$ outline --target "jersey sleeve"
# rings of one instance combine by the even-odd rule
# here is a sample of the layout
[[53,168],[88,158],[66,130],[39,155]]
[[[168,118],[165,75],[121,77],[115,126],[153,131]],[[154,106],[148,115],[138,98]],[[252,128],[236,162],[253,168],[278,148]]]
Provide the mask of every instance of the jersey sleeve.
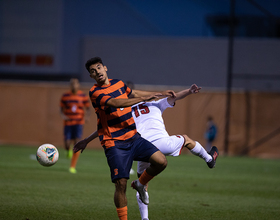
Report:
[[159,109],[163,112],[165,109],[169,108],[173,108],[173,106],[168,103],[167,98],[168,97],[161,99],[158,101],[158,105]]
[[94,92],[93,92],[90,97],[91,101],[94,106],[95,107],[96,107],[102,110],[104,110],[108,107],[106,105],[108,101],[112,98],[111,96],[103,93],[99,93],[98,91]]
[[125,84],[124,83],[124,88],[127,95],[128,96],[132,93],[132,89],[131,89]]

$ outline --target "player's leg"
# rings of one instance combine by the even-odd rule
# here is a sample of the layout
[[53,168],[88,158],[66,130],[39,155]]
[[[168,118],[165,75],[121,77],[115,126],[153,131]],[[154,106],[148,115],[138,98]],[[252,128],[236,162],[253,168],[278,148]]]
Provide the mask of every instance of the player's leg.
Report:
[[118,215],[120,220],[126,220],[127,218],[127,204],[126,191],[127,179],[129,179],[129,173],[132,166],[133,160],[133,153],[131,153],[129,143],[126,147],[126,145],[119,145],[121,146],[115,145],[114,147],[110,147],[105,149],[105,153],[109,167],[110,167],[111,177],[112,182],[115,184],[115,188],[114,201]]
[[[167,165],[167,161],[165,156],[158,150],[150,156],[149,160],[150,166],[145,170],[144,171],[138,179],[141,186],[145,188],[145,184],[146,186],[148,182],[165,169]],[[139,191],[140,195],[141,197],[141,193]],[[143,202],[145,203],[144,200]]]
[[150,219],[148,217],[148,205],[144,204],[141,199],[140,196],[140,195],[137,191],[136,193],[136,197],[139,209],[139,210],[141,217],[142,220],[146,220]]
[[213,168],[215,165],[216,160],[219,153],[218,154],[218,150],[216,147],[212,147],[210,152],[208,153],[199,142],[193,140],[186,135],[181,135],[184,137],[185,141],[184,146],[190,150],[192,154],[193,154],[200,157],[200,158],[204,159],[207,164],[209,168]]
[[150,165],[142,174],[139,179],[136,180],[132,182],[131,186],[139,192],[140,198],[147,206],[149,203],[148,193],[147,192],[145,186],[153,177],[157,175],[165,169],[167,165],[167,161],[165,156],[151,143],[144,139],[140,137],[138,139],[134,141],[135,146],[136,144],[135,151],[135,156],[134,160],[148,162],[150,163]]
[[[80,155],[80,151],[79,151],[75,153],[73,153],[73,154],[70,165],[69,172],[74,174],[77,173],[76,167],[78,160],[78,159]],[[74,146],[79,140],[81,139],[74,139]]]
[[120,220],[127,220],[127,199],[126,195],[127,179],[123,178],[119,179],[118,178],[115,182],[115,187],[114,202],[117,210],[118,216]]
[[171,135],[173,136],[164,137],[152,142],[165,156],[178,156],[180,155],[183,148],[184,147],[185,139],[182,135]]
[[66,151],[66,154],[67,158],[71,158],[72,157],[72,153],[70,149],[71,141],[71,130],[72,130],[71,126],[64,126],[64,147]]
[[151,156],[149,160],[150,164],[150,165],[144,172],[146,171],[148,175],[153,176],[153,177],[157,175],[165,169],[167,165],[167,160],[164,154],[163,154],[159,151],[158,151],[151,155]]
[[71,139],[68,139],[64,141],[64,145],[67,152],[67,157],[70,158],[69,156],[71,156],[71,153],[69,153],[70,149],[71,141]]
[[[148,220],[148,205],[145,204],[141,201],[140,196],[138,192],[136,192],[136,197],[140,213],[141,217],[142,220]],[[148,168],[150,165],[149,163],[141,161],[138,161],[137,166],[137,171],[138,179],[147,167]],[[146,191],[148,187],[148,183],[146,186]]]
[[[74,136],[73,143],[74,145],[79,141],[81,140],[83,131],[83,125],[77,125],[73,126],[73,138]],[[70,169],[69,167],[69,172],[73,173],[74,175],[77,171],[76,170],[76,166],[80,155],[80,151],[79,151],[75,153],[74,152],[71,160]]]

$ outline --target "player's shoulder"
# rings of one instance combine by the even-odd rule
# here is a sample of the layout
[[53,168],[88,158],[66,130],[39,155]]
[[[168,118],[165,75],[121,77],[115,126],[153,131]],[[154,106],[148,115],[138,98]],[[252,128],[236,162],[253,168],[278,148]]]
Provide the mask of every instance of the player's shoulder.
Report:
[[167,97],[157,100],[153,101],[153,103],[158,105],[161,104],[168,104]]
[[109,79],[109,81],[111,84],[111,85],[115,84],[119,82],[122,82],[123,84],[123,81],[119,79]]
[[102,88],[96,84],[94,84],[89,91],[89,96],[91,97],[94,95],[92,94],[100,93],[100,90],[102,90]]
[[158,104],[166,101],[164,99],[166,98],[162,98],[162,99],[155,100],[147,102],[146,103],[146,104],[153,105],[158,105]]
[[111,89],[117,89],[125,87],[125,83],[121,80],[117,79],[109,79]]
[[85,94],[82,90],[78,90],[77,93],[79,96],[85,96]]
[[96,84],[95,84],[90,88],[89,93],[91,95],[94,93],[99,92],[103,90],[103,87]]
[[172,104],[171,106],[170,103],[168,101],[168,97],[165,97],[165,98],[158,100],[157,105],[161,110],[162,112],[166,109],[169,108],[173,108]]
[[164,99],[155,100],[147,102],[141,102],[137,103],[131,107],[134,107],[139,105],[154,106],[158,106],[163,103],[166,103],[167,101],[166,99],[168,98],[162,98]]
[[72,92],[71,94],[71,91],[67,91],[62,94],[62,98],[71,96]]
[[98,87],[100,87],[96,84],[94,84],[90,89],[90,91],[92,91],[96,89]]

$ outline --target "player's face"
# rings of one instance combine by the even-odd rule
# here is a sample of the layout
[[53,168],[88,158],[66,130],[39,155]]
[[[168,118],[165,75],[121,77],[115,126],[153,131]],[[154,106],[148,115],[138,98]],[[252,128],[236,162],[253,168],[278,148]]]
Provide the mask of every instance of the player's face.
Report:
[[95,79],[98,85],[105,85],[109,84],[108,78],[107,75],[107,67],[102,65],[101,63],[95,63],[97,64],[92,64],[89,69],[90,75],[91,78]]

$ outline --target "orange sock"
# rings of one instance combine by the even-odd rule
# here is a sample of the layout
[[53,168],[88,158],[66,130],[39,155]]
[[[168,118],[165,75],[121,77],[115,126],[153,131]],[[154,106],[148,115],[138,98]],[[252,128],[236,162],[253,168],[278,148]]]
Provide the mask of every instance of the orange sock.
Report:
[[139,178],[139,182],[143,185],[146,185],[150,180],[154,178],[154,176],[149,175],[146,171],[146,169],[141,175]]
[[80,151],[79,151],[75,153],[74,153],[71,160],[71,164],[70,167],[76,168],[76,166],[80,153]]
[[116,208],[117,210],[118,216],[120,220],[127,220],[127,206],[120,208]]

